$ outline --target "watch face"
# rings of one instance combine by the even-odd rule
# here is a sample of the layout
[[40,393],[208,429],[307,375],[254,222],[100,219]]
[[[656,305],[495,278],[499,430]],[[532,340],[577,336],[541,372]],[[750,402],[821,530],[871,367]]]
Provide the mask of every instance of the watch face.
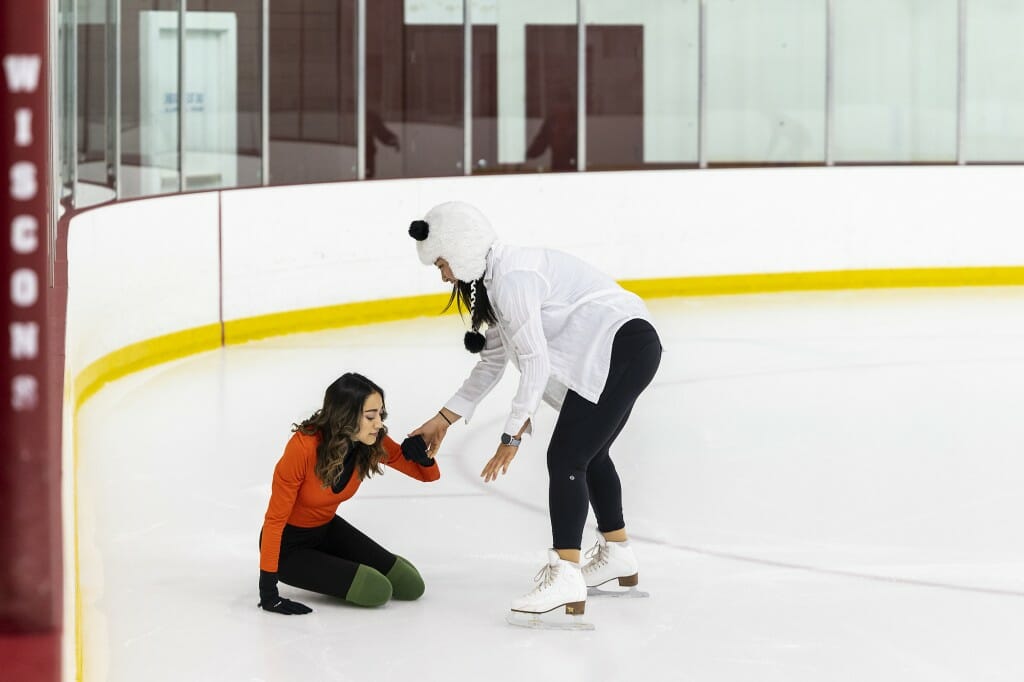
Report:
[[501,443],[507,445],[511,443],[512,438],[510,434],[504,433],[501,436]]

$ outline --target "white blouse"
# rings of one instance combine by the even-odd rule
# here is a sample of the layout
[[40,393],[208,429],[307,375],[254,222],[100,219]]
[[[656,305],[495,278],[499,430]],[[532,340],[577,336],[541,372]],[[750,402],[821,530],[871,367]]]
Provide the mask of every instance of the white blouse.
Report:
[[569,388],[593,404],[598,401],[607,379],[614,336],[623,323],[636,318],[651,320],[643,299],[621,287],[610,277],[576,257],[556,250],[510,246],[497,242],[488,253],[484,283],[498,322],[485,331],[486,344],[472,372],[445,407],[469,421],[481,400],[498,384],[509,359],[522,374],[504,429],[506,433],[517,434],[538,408],[542,399],[558,411]]

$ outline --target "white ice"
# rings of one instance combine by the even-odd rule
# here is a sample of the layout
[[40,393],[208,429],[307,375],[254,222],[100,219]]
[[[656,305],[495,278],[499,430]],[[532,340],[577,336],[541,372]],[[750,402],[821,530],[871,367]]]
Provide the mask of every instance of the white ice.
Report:
[[[1024,680],[1024,287],[785,294],[660,300],[649,303],[666,348],[660,373],[639,402],[613,453],[624,485],[624,508],[649,599],[587,601],[594,632],[531,631],[505,624],[508,601],[528,589],[550,543],[546,504],[545,445],[557,415],[545,407],[506,477],[485,485],[478,474],[494,450],[517,374],[511,369],[470,425],[456,424],[440,452],[441,481],[424,485],[393,471],[368,481],[338,512],[382,544],[416,563],[428,584],[423,599],[367,611],[282,585],[282,594],[312,606],[312,615],[283,617],[257,609],[258,539],[273,469],[294,423],[318,408],[325,386],[344,371],[361,371],[386,388],[390,430],[398,439],[429,417],[458,386],[474,359],[461,348],[462,325],[449,316],[283,337],[198,355],[132,375],[103,389],[79,413],[77,481],[84,680],[92,681],[318,680],[671,680],[783,682]],[[594,541],[591,518],[583,548]]]

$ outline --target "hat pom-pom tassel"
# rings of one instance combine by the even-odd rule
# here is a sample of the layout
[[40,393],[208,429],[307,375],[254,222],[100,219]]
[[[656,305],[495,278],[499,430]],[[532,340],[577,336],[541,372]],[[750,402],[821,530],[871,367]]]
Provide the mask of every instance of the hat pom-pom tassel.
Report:
[[429,235],[429,227],[428,223],[422,220],[416,220],[411,223],[409,230],[409,235],[418,241],[424,241]]
[[482,351],[485,345],[485,337],[479,331],[467,331],[464,338],[465,348],[472,353],[478,353]]

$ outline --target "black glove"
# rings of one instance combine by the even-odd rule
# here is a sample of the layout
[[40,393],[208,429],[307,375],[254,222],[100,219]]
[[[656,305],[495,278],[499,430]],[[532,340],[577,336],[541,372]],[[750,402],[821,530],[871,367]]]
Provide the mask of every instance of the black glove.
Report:
[[259,584],[260,602],[258,606],[268,611],[286,615],[299,615],[309,613],[313,610],[303,604],[280,597],[277,588],[277,574],[260,570]]
[[422,436],[416,435],[405,439],[401,445],[401,450],[404,457],[408,460],[418,464],[424,467],[434,466],[434,459],[427,455],[427,446]]

